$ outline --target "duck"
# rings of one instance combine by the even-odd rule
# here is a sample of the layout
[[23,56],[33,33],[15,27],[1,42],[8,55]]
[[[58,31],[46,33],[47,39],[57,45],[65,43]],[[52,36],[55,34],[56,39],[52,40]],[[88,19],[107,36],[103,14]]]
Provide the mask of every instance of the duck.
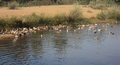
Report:
[[38,36],[42,38],[42,33],[41,35]]
[[110,35],[112,32],[109,32]]
[[60,33],[60,31],[56,31],[56,33]]
[[78,29],[80,30],[80,26]]
[[114,33],[111,34],[114,35]]
[[94,37],[94,39],[98,39],[98,37]]
[[86,34],[82,35],[85,36],[85,35]]
[[82,27],[85,27],[85,25],[82,25]]
[[97,24],[94,25],[97,26]]
[[60,33],[62,30],[59,30]]
[[118,34],[115,35],[118,37]]
[[107,30],[106,28],[105,31]]
[[90,36],[90,34],[87,35]]
[[108,33],[104,33],[107,35],[108,35]]
[[98,31],[101,31],[101,29],[98,29]]
[[36,31],[33,32],[36,33]]
[[37,30],[37,28],[33,27],[33,30]]
[[68,32],[68,28],[66,31]]
[[92,32],[97,33],[97,30],[93,29],[95,30]]
[[76,30],[73,31],[76,32]]
[[80,37],[77,37],[77,39],[80,39]]

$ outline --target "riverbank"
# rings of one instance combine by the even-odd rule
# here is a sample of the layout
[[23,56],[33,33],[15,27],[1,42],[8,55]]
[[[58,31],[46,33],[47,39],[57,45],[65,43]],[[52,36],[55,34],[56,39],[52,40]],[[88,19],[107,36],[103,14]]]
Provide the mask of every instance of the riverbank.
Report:
[[12,39],[16,38],[13,36],[15,35],[10,34],[0,34],[0,40]]
[[4,30],[10,28],[21,28],[25,27],[29,28],[30,27],[47,26],[52,26],[61,25],[59,24],[64,25],[74,26],[81,25],[94,24],[99,23],[97,24],[103,23],[107,23],[116,22],[120,20],[120,14],[119,9],[118,9],[114,7],[112,7],[106,10],[99,10],[93,9],[87,6],[74,4],[75,5],[61,5],[57,6],[59,5],[44,6],[26,7],[20,7],[16,10],[10,10],[7,8],[0,8],[0,15],[1,13],[0,24],[1,22],[0,27],[1,27],[0,30]]
[[[69,12],[73,7],[73,5],[51,5],[47,6],[38,6],[24,7],[20,7],[16,10],[11,10],[7,8],[9,7],[1,7],[0,10],[0,18],[5,18],[6,16],[9,17],[14,16],[18,17],[22,16],[29,15],[34,12],[35,14],[40,15],[42,13],[44,13],[46,17],[47,16],[53,16],[59,13],[64,13],[68,14]],[[85,16],[85,18],[89,18],[94,16],[95,18],[96,14],[97,14],[101,12],[101,10],[97,10],[93,9],[92,8],[87,6],[88,5],[79,5],[80,7],[80,12],[81,10],[83,12],[83,16]],[[91,11],[91,13],[87,12],[90,11]]]

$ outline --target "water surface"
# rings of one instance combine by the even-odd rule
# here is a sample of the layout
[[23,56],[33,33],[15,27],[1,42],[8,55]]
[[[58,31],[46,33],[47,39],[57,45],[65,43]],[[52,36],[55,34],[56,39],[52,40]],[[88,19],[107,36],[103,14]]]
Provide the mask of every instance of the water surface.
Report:
[[[79,30],[75,32],[73,27],[69,32],[66,32],[66,29],[63,28],[61,33],[54,33],[54,30],[48,31],[47,30],[43,31],[37,31],[37,33],[33,33],[31,36],[27,36],[17,39],[17,41],[9,40],[0,40],[0,65],[118,65],[120,64],[120,24],[114,24],[117,26],[113,28],[109,27],[107,31],[106,31],[101,34],[99,33],[95,34],[92,32],[87,32],[88,27],[86,27],[82,30]],[[112,35],[110,34],[106,35],[103,33],[107,33],[110,32],[114,32],[115,34],[116,35]],[[100,26],[97,28],[105,29],[105,27]],[[41,38],[37,35],[41,35],[39,34],[43,34],[43,37]],[[100,39],[96,40],[94,39],[94,37],[98,37]],[[119,35],[117,38],[116,34],[118,34]],[[77,37],[80,37],[80,39],[75,38]],[[91,36],[88,36],[88,34],[91,34]],[[82,35],[85,34],[85,36]]]

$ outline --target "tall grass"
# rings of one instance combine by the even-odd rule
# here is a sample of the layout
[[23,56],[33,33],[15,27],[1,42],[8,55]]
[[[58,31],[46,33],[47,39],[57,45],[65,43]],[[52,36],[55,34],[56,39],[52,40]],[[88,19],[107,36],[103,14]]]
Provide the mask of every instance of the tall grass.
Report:
[[111,9],[110,7],[109,11],[108,9],[106,15],[108,19],[120,20],[120,10],[117,8],[112,7]]
[[79,22],[83,20],[84,19],[82,11],[80,11],[80,9],[79,5],[75,4],[73,8],[70,10],[68,18],[69,21],[67,22],[72,23]]
[[14,2],[8,3],[9,9],[17,9],[17,8],[19,5],[15,0]]
[[64,13],[59,13],[54,16],[54,20],[57,25],[61,24],[65,24],[68,20],[68,18],[66,14]]
[[105,11],[101,11],[98,15],[97,13],[97,18],[102,20],[111,19],[116,20],[120,20],[120,10],[117,8],[112,7],[112,8],[109,9]]
[[106,18],[106,12],[105,11],[101,11],[101,12],[97,14],[97,18],[101,20],[105,20]]
[[95,9],[98,9],[103,10],[108,8],[106,7],[114,7],[112,6],[116,5],[114,1],[110,0],[112,1],[102,0],[96,0],[94,1],[90,1],[89,5],[91,5],[89,6]]
[[50,17],[52,16],[46,16],[44,15],[46,14],[42,13],[39,15],[35,15],[37,14],[33,13],[30,15],[25,16],[18,18],[19,17],[14,17],[14,16],[10,18],[6,17],[8,18],[0,19],[0,26],[7,28],[12,28],[16,27],[14,28],[25,27],[34,27],[35,26],[36,27],[42,25],[57,25],[61,24],[68,25],[72,25],[85,24],[90,23],[90,20],[84,18],[84,17],[81,11],[80,10],[79,6],[76,4],[75,4],[73,8],[69,11],[69,14],[62,13],[56,14],[57,15]]

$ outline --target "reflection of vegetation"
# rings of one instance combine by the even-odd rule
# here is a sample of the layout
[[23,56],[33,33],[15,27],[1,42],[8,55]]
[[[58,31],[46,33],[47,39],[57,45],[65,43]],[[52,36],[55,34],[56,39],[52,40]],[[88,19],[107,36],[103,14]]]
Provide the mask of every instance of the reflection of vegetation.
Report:
[[[53,39],[54,45],[55,45],[54,48],[56,48],[57,53],[60,54],[58,53],[62,54],[63,54],[63,53],[66,49],[67,39],[64,38],[66,38],[64,34],[57,34],[59,35],[55,35],[55,39]],[[61,37],[61,35],[62,35],[62,36]]]

